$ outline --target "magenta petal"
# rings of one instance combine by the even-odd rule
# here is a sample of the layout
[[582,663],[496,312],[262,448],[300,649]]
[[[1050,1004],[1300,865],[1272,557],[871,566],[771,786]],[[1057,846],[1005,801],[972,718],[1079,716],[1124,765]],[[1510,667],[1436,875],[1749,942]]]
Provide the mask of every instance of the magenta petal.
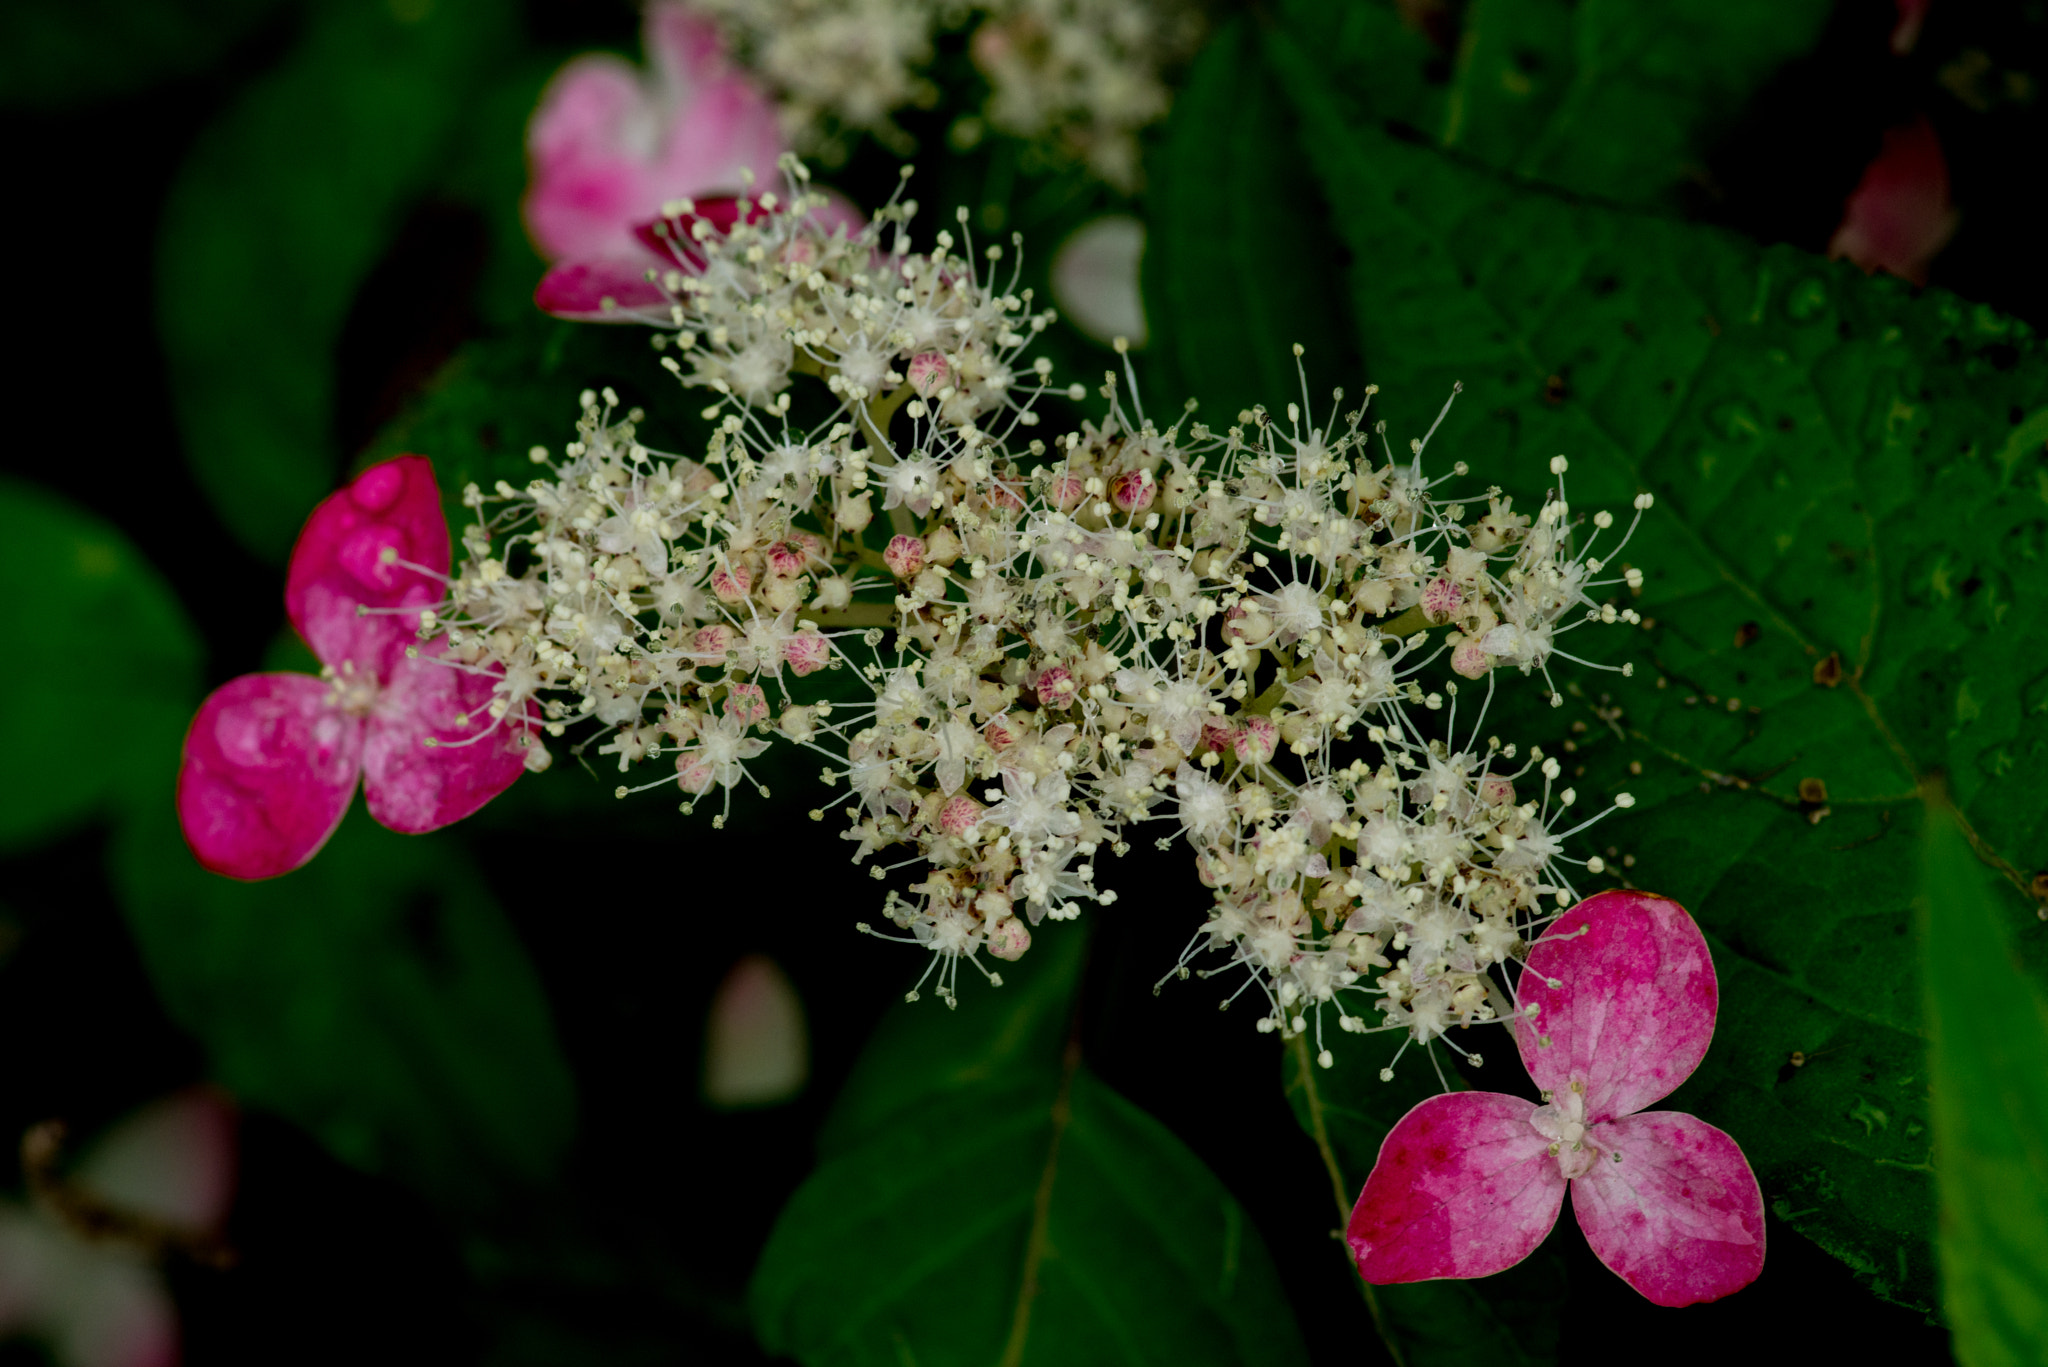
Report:
[[[432,575],[446,575],[451,563],[449,536],[430,462],[424,456],[404,455],[376,464],[316,507],[295,545],[288,573],[286,608],[291,620],[321,662],[340,670],[351,663],[359,676],[381,683],[418,631],[417,615],[388,609],[430,607],[446,597],[446,585]],[[359,616],[358,607],[388,610]],[[386,563],[387,553],[406,563]]]
[[186,840],[204,868],[232,877],[251,880],[278,876],[302,865],[325,843],[345,813],[360,771],[363,723],[331,706],[329,685],[304,674],[243,675],[215,691],[203,703],[188,732],[177,787],[177,807]]
[[445,642],[421,646],[419,658],[400,661],[370,720],[364,747],[365,790],[370,814],[389,829],[410,834],[434,830],[470,815],[508,787],[524,771],[526,726],[493,724],[487,712],[495,678],[441,662]]
[[1601,1156],[1592,1169],[1573,1181],[1574,1210],[1593,1251],[1612,1270],[1655,1304],[1675,1307],[1721,1298],[1753,1282],[1761,1271],[1765,1252],[1764,1210],[1758,1181],[1733,1137],[1687,1113],[1655,1112],[1634,1115],[1594,1127],[1589,1135]]
[[651,254],[565,262],[548,270],[535,292],[535,304],[546,313],[572,320],[594,322],[626,322],[667,321],[671,302],[647,276],[649,269],[663,269],[664,262]]
[[1883,270],[1917,284],[1925,284],[1932,259],[1943,249],[1957,228],[1959,217],[1951,202],[1949,177],[1941,145],[1932,124],[1923,116],[1885,133],[1879,155],[1868,165],[1858,185],[1846,201],[1843,219],[1827,248],[1830,258],[1846,257],[1867,271]]
[[1346,1235],[1364,1281],[1376,1284],[1487,1276],[1518,1263],[1538,1246],[1556,1222],[1567,1184],[1543,1137],[1532,1127],[1533,1102],[1491,1092],[1458,1092],[1431,1097],[1411,1109],[1390,1131],[1352,1214]]
[[1534,944],[1517,990],[1518,1007],[1539,1006],[1535,1021],[1518,1012],[1515,1033],[1523,1062],[1540,1088],[1561,1092],[1575,1080],[1583,1084],[1588,1124],[1633,1112],[1669,1094],[1699,1065],[1711,1040],[1717,1007],[1718,985],[1705,939],[1687,912],[1676,903],[1647,893],[1617,890],[1596,894],[1565,912]]

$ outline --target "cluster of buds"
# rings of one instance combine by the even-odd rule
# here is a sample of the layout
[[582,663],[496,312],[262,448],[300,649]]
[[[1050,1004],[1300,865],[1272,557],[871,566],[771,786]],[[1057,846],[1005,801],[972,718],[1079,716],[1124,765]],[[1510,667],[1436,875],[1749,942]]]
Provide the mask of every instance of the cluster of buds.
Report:
[[[944,232],[929,254],[907,249],[912,202],[892,202],[860,231],[824,230],[794,163],[788,197],[742,201],[716,223],[680,204],[666,221],[676,265],[662,276],[664,363],[685,384],[712,391],[715,429],[701,460],[650,449],[611,393],[585,394],[577,439],[528,486],[465,491],[477,515],[449,601],[422,621],[458,658],[492,674],[505,709],[539,704],[547,732],[662,776],[619,794],[675,782],[690,806],[716,799],[719,823],[775,738],[819,755],[848,839],[890,887],[883,906],[898,935],[930,950],[927,980],[950,1002],[960,965],[1021,957],[1037,927],[1115,897],[1098,884],[1097,860],[1143,838],[1187,844],[1214,906],[1169,977],[1210,953],[1260,991],[1262,1029],[1322,1035],[1326,1007],[1346,1030],[1395,1029],[1418,1041],[1508,1014],[1498,970],[1576,895],[1565,850],[1575,797],[1552,758],[1480,735],[1497,677],[1547,673],[1564,629],[1637,617],[1598,595],[1640,583],[1591,555],[1610,518],[1577,550],[1561,476],[1532,518],[1494,489],[1454,498],[1423,471],[1424,437],[1398,458],[1361,406],[1318,425],[1298,405],[1245,411],[1221,433],[1184,414],[1163,428],[1136,408],[1134,378],[1105,377],[1105,415],[1047,442],[1033,436],[1051,367],[1023,368],[1019,353],[1050,317],[968,255]],[[799,426],[790,388],[810,375],[831,411]]]
[[[911,141],[891,116],[900,109],[931,106],[939,92],[922,72],[933,59],[937,31],[973,25],[968,52],[989,86],[984,121],[1003,132],[1038,143],[1126,192],[1139,180],[1138,131],[1165,115],[1171,99],[1164,72],[1192,55],[1203,33],[1201,9],[1183,0],[874,0],[853,7],[836,0],[693,0],[692,8],[711,15],[777,100],[785,132],[805,153],[836,160],[845,153],[845,133],[866,131],[901,149]],[[963,146],[978,136],[984,117],[972,116],[957,123],[952,137]]]

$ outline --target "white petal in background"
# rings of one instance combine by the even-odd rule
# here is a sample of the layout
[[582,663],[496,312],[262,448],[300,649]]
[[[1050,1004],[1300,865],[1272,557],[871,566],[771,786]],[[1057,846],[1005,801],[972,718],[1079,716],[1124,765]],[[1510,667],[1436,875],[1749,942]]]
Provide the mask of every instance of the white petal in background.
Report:
[[703,1078],[703,1098],[715,1108],[765,1107],[790,1100],[801,1091],[808,1077],[809,1058],[807,1029],[801,1002],[785,972],[768,956],[756,954],[743,957],[728,974],[713,998],[707,1026]]
[[1138,281],[1146,233],[1141,221],[1129,215],[1109,215],[1092,220],[1069,236],[1058,249],[1051,268],[1051,287],[1055,305],[1063,317],[1085,335],[1106,345],[1123,336],[1135,348],[1144,346],[1148,335]]
[[[117,1233],[90,1238],[40,1196],[25,1206],[0,1200],[0,1339],[24,1334],[40,1340],[63,1367],[173,1367],[179,1359],[176,1313],[154,1261],[157,1252]],[[218,1234],[232,1196],[235,1164],[235,1114],[229,1098],[211,1088],[195,1088],[158,1101],[118,1123],[89,1152],[65,1182],[79,1197],[117,1216],[134,1218],[169,1235],[203,1240]]]

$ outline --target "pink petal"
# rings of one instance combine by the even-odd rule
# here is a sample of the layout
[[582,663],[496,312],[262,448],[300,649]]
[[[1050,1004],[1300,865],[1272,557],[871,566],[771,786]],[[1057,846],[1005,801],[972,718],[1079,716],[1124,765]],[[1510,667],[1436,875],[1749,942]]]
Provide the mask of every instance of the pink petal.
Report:
[[381,683],[417,633],[417,615],[401,611],[359,616],[357,608],[388,609],[431,606],[446,597],[445,584],[428,573],[383,560],[386,554],[444,577],[451,564],[450,541],[429,459],[406,454],[377,464],[316,507],[295,545],[288,573],[286,608],[291,621],[322,663],[340,669],[351,663],[358,674]]
[[1669,1094],[1698,1067],[1712,1037],[1718,998],[1717,983],[1705,939],[1681,905],[1648,893],[1618,890],[1600,893],[1574,906],[1549,927],[1532,948],[1516,994],[1519,1007],[1539,1006],[1535,1021],[1518,1012],[1515,1032],[1522,1059],[1539,1088],[1562,1092],[1575,1080],[1584,1086],[1587,1124],[1631,1113]]
[[246,880],[275,877],[301,866],[325,843],[345,813],[360,771],[363,723],[331,706],[329,685],[309,676],[292,674],[242,675],[206,698],[187,733],[177,790],[177,806],[185,837],[200,863],[211,871]]
[[365,789],[370,815],[392,830],[410,834],[431,831],[472,814],[509,786],[524,771],[526,725],[493,724],[487,711],[495,678],[441,662],[445,641],[421,645],[419,659],[400,660],[371,717],[364,746]]
[[1365,1281],[1376,1284],[1487,1276],[1518,1263],[1538,1246],[1556,1222],[1567,1182],[1530,1121],[1536,1105],[1518,1098],[1488,1092],[1459,1092],[1430,1097],[1410,1110],[1390,1131],[1352,1214],[1346,1236]]
[[1845,215],[1827,249],[1830,258],[1848,258],[1867,272],[1883,270],[1917,284],[1926,283],[1929,264],[1953,235],[1960,218],[1950,203],[1948,173],[1939,140],[1924,115],[1912,123],[1886,132],[1881,150],[1845,203]]
[[194,1234],[216,1231],[227,1214],[234,1187],[237,1152],[237,1114],[231,1099],[216,1087],[198,1086],[168,1096],[123,1119],[92,1148],[80,1165],[75,1179],[99,1200],[116,1209],[149,1218],[159,1224]]
[[535,291],[535,303],[541,310],[558,317],[587,322],[666,322],[671,302],[647,276],[649,270],[677,269],[673,263],[649,253],[624,254],[636,245],[630,236],[622,249],[605,259],[567,261],[550,268]]
[[572,61],[550,82],[528,132],[532,177],[523,213],[541,255],[551,260],[602,258],[621,249],[632,224],[655,218],[668,200],[744,191],[743,168],[771,185],[784,144],[773,103],[727,60],[713,25],[678,4],[656,4],[648,10],[645,43],[656,64],[650,81],[613,57],[589,56]]
[[1718,1299],[1746,1286],[1760,1274],[1765,1254],[1764,1210],[1758,1182],[1733,1137],[1689,1114],[1653,1111],[1594,1126],[1589,1135],[1603,1155],[1591,1171],[1572,1181],[1574,1210],[1596,1256],[1655,1304],[1674,1307]]

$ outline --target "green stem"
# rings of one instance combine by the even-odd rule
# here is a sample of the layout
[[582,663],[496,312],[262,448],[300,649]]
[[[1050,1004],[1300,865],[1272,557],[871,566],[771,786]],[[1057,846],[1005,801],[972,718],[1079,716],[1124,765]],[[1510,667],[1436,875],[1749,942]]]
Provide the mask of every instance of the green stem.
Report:
[[[1348,1223],[1352,1204],[1347,1198],[1348,1190],[1330,1140],[1322,1103],[1313,1072],[1314,1062],[1309,1053],[1305,1034],[1296,1034],[1287,1045],[1294,1056],[1297,1078],[1303,1092],[1310,1121],[1310,1132],[1330,1179],[1341,1231]],[[1358,1282],[1377,1335],[1397,1367],[1407,1367],[1402,1352],[1386,1322],[1374,1288],[1361,1278]]]

